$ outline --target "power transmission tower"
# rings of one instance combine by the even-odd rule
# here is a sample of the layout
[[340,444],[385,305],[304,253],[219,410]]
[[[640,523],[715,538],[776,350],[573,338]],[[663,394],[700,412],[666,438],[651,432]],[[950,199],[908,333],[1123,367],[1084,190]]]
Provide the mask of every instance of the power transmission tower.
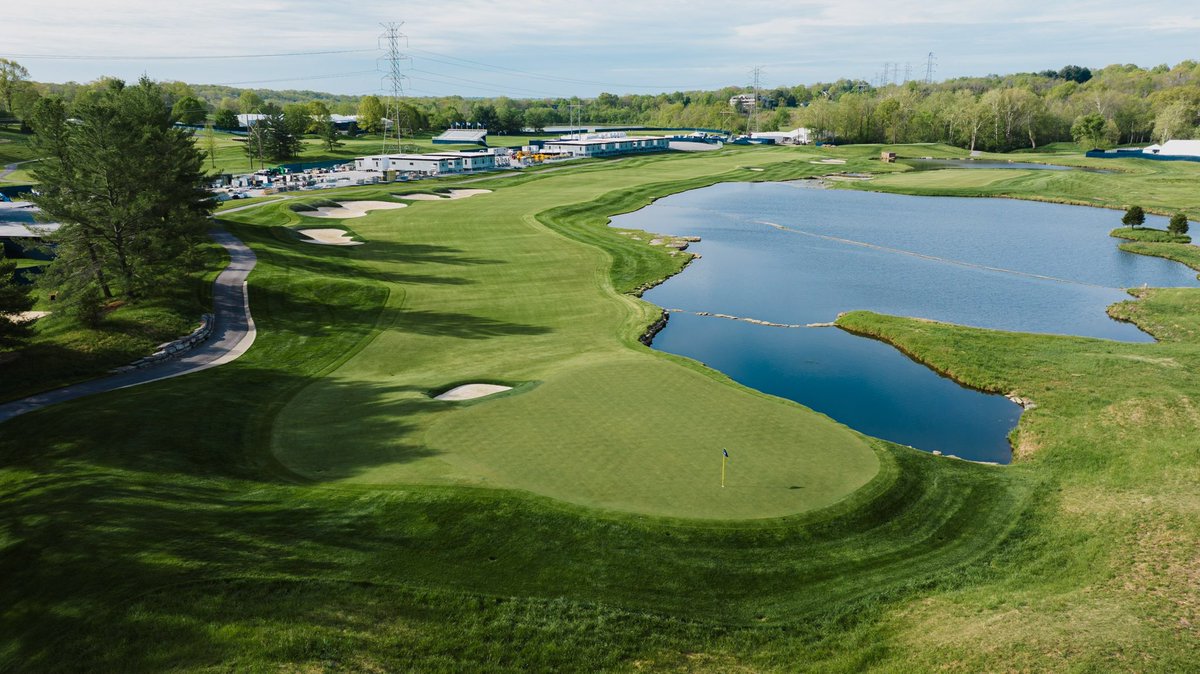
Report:
[[904,83],[909,82],[912,78],[912,63],[905,63],[905,70]]
[[751,126],[753,123],[753,131],[756,132],[760,131],[759,125],[758,112],[760,83],[762,68],[757,65],[753,70],[753,100],[749,110],[749,114],[747,126],[747,133],[751,133]]
[[926,66],[925,83],[928,84],[932,84],[935,65],[935,57],[933,52],[929,52],[927,56]]
[[[410,58],[401,52],[401,42],[407,48],[407,36],[398,31],[403,23],[390,22],[381,24],[383,31],[379,38],[380,48],[385,52],[381,59],[381,65],[384,72],[383,78],[385,89],[390,91],[390,97],[387,109],[387,118],[384,124],[382,154],[387,154],[389,150],[390,134],[394,132],[395,147],[397,152],[401,152],[400,104],[403,93],[403,82],[406,78],[402,71],[403,63]],[[390,121],[390,130],[387,126]]]

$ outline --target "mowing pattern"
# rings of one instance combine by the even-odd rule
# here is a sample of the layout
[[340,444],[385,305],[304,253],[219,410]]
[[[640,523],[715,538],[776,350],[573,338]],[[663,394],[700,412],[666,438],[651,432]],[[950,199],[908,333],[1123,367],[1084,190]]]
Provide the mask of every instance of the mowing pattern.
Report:
[[[1200,659],[1199,498],[1200,390],[1200,290],[1147,291],[1143,300],[1116,308],[1153,329],[1163,342],[1133,345],[1053,336],[1002,334],[858,313],[844,319],[977,386],[1005,388],[1036,399],[1015,437],[1024,459],[1011,468],[977,466],[872,442],[879,469],[866,485],[828,508],[771,520],[696,522],[599,511],[517,491],[433,486],[362,484],[383,462],[362,459],[367,450],[419,465],[431,439],[471,428],[454,417],[486,416],[557,384],[554,368],[514,359],[518,390],[479,403],[443,403],[424,421],[414,399],[465,381],[504,381],[475,372],[509,355],[514,341],[564,334],[585,310],[565,307],[561,323],[510,304],[492,314],[446,307],[420,309],[472,350],[471,375],[453,381],[434,349],[414,340],[391,362],[363,355],[403,333],[424,336],[403,319],[410,295],[445,290],[486,285],[465,273],[494,258],[416,241],[388,244],[387,257],[408,256],[410,267],[390,268],[366,246],[339,250],[302,245],[284,228],[300,220],[279,208],[229,225],[260,257],[250,288],[260,338],[245,357],[224,367],[19,417],[0,426],[0,671],[795,671],[1190,671]],[[279,412],[330,385],[359,419],[355,446],[309,422],[314,457],[344,451],[343,482],[298,483],[270,449],[281,438]],[[679,261],[627,247],[582,211],[573,219],[540,218],[565,239],[591,239],[616,263],[611,276],[597,271],[596,285],[646,282],[629,268],[636,263],[670,274]],[[799,177],[774,158],[846,158],[848,170],[865,170],[880,148],[754,150],[752,177]],[[628,298],[601,294],[592,309],[629,345],[653,310]],[[656,174],[673,180],[694,158],[648,158],[562,170],[602,181],[606,172],[659,165]],[[1114,199],[1064,175],[1048,195],[1064,200]],[[1121,184],[1126,194],[1152,190],[1176,166]],[[750,396],[694,366],[677,360],[725,395]],[[549,180],[535,174],[492,185],[497,190]],[[381,231],[409,226],[368,215],[362,222]],[[550,334],[513,334],[512,325],[550,327]],[[794,408],[763,398],[756,415]],[[547,363],[580,353],[564,345]],[[909,152],[924,156],[944,151],[923,146]],[[609,344],[612,330],[584,346]],[[606,349],[598,347],[598,367],[607,368]],[[731,149],[701,159],[739,156]],[[664,423],[657,435],[682,432]]]

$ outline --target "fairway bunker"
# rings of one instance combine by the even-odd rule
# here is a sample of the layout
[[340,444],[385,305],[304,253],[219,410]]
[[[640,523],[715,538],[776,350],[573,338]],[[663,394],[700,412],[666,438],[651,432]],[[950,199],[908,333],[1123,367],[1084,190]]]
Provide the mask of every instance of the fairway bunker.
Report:
[[453,189],[445,193],[432,194],[426,193],[400,194],[394,195],[398,198],[406,200],[419,201],[435,201],[433,202],[462,199],[483,194],[491,193],[491,190],[481,189]]
[[821,164],[838,165],[845,164],[846,160],[842,159],[826,158],[828,159],[814,160],[809,163],[816,164]]
[[445,401],[462,401],[471,400],[496,394],[511,390],[513,388],[509,386],[490,384],[473,383],[458,386],[436,396],[435,399]]
[[406,204],[378,201],[349,201],[345,202],[338,202],[336,206],[321,206],[314,212],[304,213],[314,217],[344,219],[366,216],[369,211],[405,208]]
[[352,240],[348,232],[337,229],[302,229],[297,232],[307,238],[301,239],[305,243],[320,245],[349,246],[354,246],[363,245],[364,242]]

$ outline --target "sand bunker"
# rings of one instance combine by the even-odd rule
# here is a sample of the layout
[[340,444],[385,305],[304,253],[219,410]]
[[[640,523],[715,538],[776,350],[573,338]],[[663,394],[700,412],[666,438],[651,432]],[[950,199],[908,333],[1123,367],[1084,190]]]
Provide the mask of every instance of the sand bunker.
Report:
[[297,232],[309,238],[302,240],[307,243],[322,245],[354,246],[363,245],[363,242],[352,240],[346,231],[335,229],[302,229]]
[[474,399],[510,390],[512,387],[499,385],[485,384],[468,384],[456,387],[440,395],[436,396],[436,400],[453,401],[461,401]]
[[809,162],[815,164],[845,164],[847,160],[841,159],[834,159],[831,158],[827,159],[823,159]]
[[376,201],[350,201],[346,202],[338,202],[338,207],[320,207],[314,212],[307,212],[303,214],[317,217],[345,219],[345,218],[364,217],[369,211],[404,208],[408,205],[399,203]]
[[746,167],[748,170],[756,172],[761,172],[765,170],[764,168],[756,167]]
[[454,189],[444,194],[399,194],[394,196],[401,199],[416,201],[440,201],[461,199],[483,194],[491,193],[491,190],[481,189]]
[[20,324],[35,321],[50,314],[50,312],[44,311],[28,311],[9,315],[9,318],[14,322]]

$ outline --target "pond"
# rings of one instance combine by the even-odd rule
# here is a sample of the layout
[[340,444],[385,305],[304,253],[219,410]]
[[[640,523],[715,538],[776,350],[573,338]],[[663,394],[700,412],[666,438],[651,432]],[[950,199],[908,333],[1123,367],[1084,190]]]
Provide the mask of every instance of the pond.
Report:
[[[1006,436],[1019,419],[1020,408],[1003,397],[967,389],[914,362],[886,344],[829,328],[781,328],[694,314],[703,311],[790,325],[831,322],[842,312],[862,309],[996,329],[1078,335],[1136,342],[1153,341],[1136,327],[1107,318],[1105,307],[1128,297],[1123,289],[1136,286],[1196,286],[1195,274],[1178,263],[1121,252],[1108,232],[1120,224],[1121,212],[1014,200],[916,197],[847,190],[815,189],[806,181],[795,183],[726,183],[665,198],[640,211],[613,218],[613,226],[703,239],[690,250],[702,254],[685,272],[645,294],[646,300],[677,312],[654,343],[655,348],[699,360],[758,390],[794,400],[865,433],[915,447],[976,460],[1007,462],[1012,458]],[[1146,225],[1165,228],[1165,220],[1150,216]]]

